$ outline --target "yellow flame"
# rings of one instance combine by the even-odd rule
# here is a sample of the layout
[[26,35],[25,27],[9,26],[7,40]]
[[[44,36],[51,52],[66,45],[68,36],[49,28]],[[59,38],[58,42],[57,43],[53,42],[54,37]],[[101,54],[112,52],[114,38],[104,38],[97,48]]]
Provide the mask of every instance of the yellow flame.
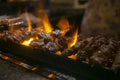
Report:
[[64,18],[64,17],[60,19],[57,25],[58,25],[58,26],[62,31],[63,33],[62,34],[63,36],[68,32],[70,27],[69,28],[69,23],[67,19],[68,18]]
[[30,18],[29,18],[27,10],[26,9],[25,15],[28,27],[28,32],[31,32],[32,28]]
[[[47,15],[44,11],[39,11],[38,13],[40,14],[38,15],[42,21],[43,23],[42,22],[44,29],[44,30],[47,34],[48,33],[52,32],[52,28]],[[38,22],[38,24],[39,24],[39,23]]]
[[74,33],[72,38],[71,39],[70,44],[69,42],[68,47],[72,47],[73,46],[77,43],[78,33],[78,29],[76,29],[76,31]]
[[76,60],[76,58],[77,54],[73,55],[68,56],[68,58]]
[[45,21],[43,21],[44,25],[44,28],[46,33],[50,33],[52,30],[52,29],[49,24]]
[[29,46],[32,40],[33,41],[35,39],[31,38],[28,40],[26,40],[21,43],[22,45]]

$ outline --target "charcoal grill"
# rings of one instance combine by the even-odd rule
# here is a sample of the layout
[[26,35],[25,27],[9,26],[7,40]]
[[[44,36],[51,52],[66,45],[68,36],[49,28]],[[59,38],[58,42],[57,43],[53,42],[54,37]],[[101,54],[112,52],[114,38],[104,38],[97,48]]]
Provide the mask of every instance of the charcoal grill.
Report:
[[[35,49],[25,46],[21,45],[8,41],[7,41],[0,39],[0,54],[11,57],[12,58],[16,60],[24,62],[28,64],[37,68],[37,71],[34,71],[44,76],[51,79],[52,80],[119,80],[119,74],[115,74],[114,72],[101,67],[102,66],[96,65],[93,67],[85,63],[77,61],[61,56],[57,55],[54,53],[46,50],[40,49]],[[76,25],[80,24],[80,22],[76,22],[79,21],[80,21],[78,17],[72,15],[72,16],[68,13],[64,13],[65,17],[67,15],[70,20],[73,20],[73,16],[75,20],[75,17],[76,17],[76,21],[75,26]],[[53,16],[56,14],[53,14],[52,17],[56,17],[55,19],[53,18],[51,19],[52,23],[56,24],[57,20],[56,22],[56,18],[59,19],[59,17]],[[54,76],[50,78],[51,77],[48,77],[48,74],[53,74]],[[59,15],[58,13],[57,16]],[[80,15],[81,16],[84,14]]]
[[[32,48],[21,45],[19,45],[15,43],[10,42],[8,41],[0,40],[0,48],[2,52],[2,54],[7,55],[5,56],[9,56],[15,59],[25,62],[29,64],[37,67],[41,69],[45,72],[53,73],[54,74],[60,78],[64,80],[81,80],[79,79],[86,80],[115,80],[119,77],[111,71],[105,69],[99,66],[96,66],[92,67],[84,63],[82,63],[78,61],[71,60],[71,59],[60,56],[57,55],[51,52],[45,50],[33,49]],[[68,77],[65,77],[66,76]]]
[[[0,53],[6,56],[8,56],[16,60],[21,61],[37,68],[37,71],[34,71],[46,77],[51,79],[52,80],[118,80],[119,78],[119,74],[115,74],[113,71],[109,70],[106,69],[98,65],[96,65],[93,67],[85,63],[78,61],[67,58],[56,54],[47,50],[41,49],[34,49],[30,47],[21,45],[10,41],[7,41],[0,39]],[[50,74],[55,75],[51,77],[50,77],[47,75]],[[77,22],[76,25],[78,24]]]

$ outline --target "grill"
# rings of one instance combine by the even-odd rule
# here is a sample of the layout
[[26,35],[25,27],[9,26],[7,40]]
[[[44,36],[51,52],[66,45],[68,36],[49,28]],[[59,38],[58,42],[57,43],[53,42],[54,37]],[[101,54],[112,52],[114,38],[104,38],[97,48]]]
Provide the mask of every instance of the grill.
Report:
[[[55,76],[61,79],[65,79],[65,80],[73,78],[73,80],[78,79],[84,79],[82,80],[90,79],[97,80],[99,76],[100,80],[103,79],[105,80],[106,79],[112,80],[116,78],[117,78],[115,74],[111,71],[105,69],[99,66],[96,66],[92,68],[88,65],[84,63],[79,62],[66,58],[56,55],[48,51],[38,50],[34,50],[30,48],[16,44],[9,42],[5,42],[7,41],[0,40],[2,54],[5,54],[3,55],[9,56],[16,59],[27,63],[34,66],[37,65],[39,65],[38,69],[42,69],[43,73],[46,72],[54,74]],[[109,76],[109,77],[107,76],[108,74]],[[54,78],[52,79],[54,80]],[[66,76],[68,77],[65,77]]]
[[[55,80],[73,80],[77,80],[82,79],[84,80],[89,79],[94,80],[98,80],[98,76],[99,78],[99,80],[105,80],[107,79],[112,80],[118,78],[116,73],[115,75],[114,72],[110,70],[108,70],[98,65],[96,65],[93,67],[91,67],[91,65],[84,63],[80,61],[76,61],[63,56],[57,55],[55,53],[48,50],[32,48],[27,46],[21,45],[17,43],[9,41],[8,41],[1,39],[0,42],[0,47],[1,53],[2,55],[10,57],[10,61],[12,61],[14,63],[18,62],[13,60],[11,60],[11,58],[28,64],[31,65],[30,70],[32,70],[35,66],[35,70],[37,67],[37,70],[33,71],[38,73],[48,78]],[[52,75],[50,78],[49,75],[52,74]],[[25,66],[23,65],[22,65],[23,67]],[[19,65],[18,63],[17,65]],[[108,76],[109,74],[109,78]],[[9,62],[9,59],[8,60]]]
[[[4,59],[12,62],[16,64],[31,70],[34,72],[39,73],[39,74],[52,80],[88,80],[115,80],[119,79],[119,73],[116,73],[115,75],[114,71],[110,70],[111,69],[106,69],[103,67],[99,65],[95,65],[93,66],[85,62],[80,62],[82,61],[72,59],[65,56],[57,55],[55,52],[48,49],[39,48],[35,48],[23,45],[20,44],[22,43],[17,41],[17,42],[9,40],[8,40],[1,38],[0,41],[0,57]],[[68,13],[64,13],[64,17],[65,16],[68,18],[69,22],[74,23],[74,26],[77,26],[78,29],[79,27],[78,25],[81,23],[78,21],[82,20],[83,13],[80,12],[80,14],[69,15]],[[52,25],[56,25],[57,22],[60,17],[58,17],[59,14],[53,14],[51,18],[50,17]],[[28,25],[24,24],[24,20],[23,23],[20,19],[20,23],[12,26],[20,25],[25,29],[27,29]],[[7,27],[4,29],[2,27],[1,32],[4,32],[4,30],[7,30],[8,27],[11,26],[12,23],[8,23],[9,25],[10,26],[6,25]],[[33,27],[36,28],[36,24],[34,24]],[[69,33],[68,31],[67,35],[71,34],[73,32]],[[57,15],[58,16],[56,17],[53,15]],[[17,26],[16,28],[18,29],[19,27]],[[19,21],[18,22],[14,22],[14,23],[18,23]],[[57,28],[57,26],[53,27],[56,28]],[[29,36],[25,36],[28,37],[29,39]],[[10,29],[11,31],[13,30],[11,29]],[[80,33],[80,31],[77,32]],[[6,24],[6,22],[4,23]],[[3,25],[2,23],[1,25]],[[74,28],[76,29],[76,27]],[[69,13],[69,10],[68,11]]]

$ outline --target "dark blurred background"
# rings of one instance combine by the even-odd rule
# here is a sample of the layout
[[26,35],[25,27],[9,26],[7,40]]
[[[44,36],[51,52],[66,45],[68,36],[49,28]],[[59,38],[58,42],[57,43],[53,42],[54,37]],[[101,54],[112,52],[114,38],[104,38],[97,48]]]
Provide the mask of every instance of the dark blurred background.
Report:
[[[73,25],[80,28],[81,21],[83,17],[84,13],[85,10],[88,4],[87,5],[88,0],[0,0],[0,13],[1,17],[3,15],[13,15],[18,16],[22,15],[25,11],[26,10],[28,10],[26,11],[36,17],[38,16],[38,12],[41,10],[44,10],[47,14],[52,25],[55,26],[56,26],[56,25],[60,19],[62,17],[63,17],[67,18],[71,26],[71,24],[73,24],[75,24]],[[34,21],[36,20],[31,20]]]
[[37,11],[42,9],[45,10],[49,17],[50,17],[50,16],[55,18],[58,17],[62,16],[66,16],[70,17],[71,16],[83,14],[84,9],[88,6],[87,5],[88,0],[0,0],[0,15],[6,15],[4,14],[8,15],[10,14],[15,15],[20,14],[26,11],[24,10],[27,9],[27,11],[32,13],[35,14],[36,12]]

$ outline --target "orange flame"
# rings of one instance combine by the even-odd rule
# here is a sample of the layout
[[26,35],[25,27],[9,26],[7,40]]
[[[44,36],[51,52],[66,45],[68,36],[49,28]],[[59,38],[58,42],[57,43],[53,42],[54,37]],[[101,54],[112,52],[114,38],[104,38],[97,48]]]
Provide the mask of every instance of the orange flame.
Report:
[[69,42],[68,47],[72,47],[73,46],[77,43],[78,34],[78,30],[77,28],[73,35],[73,37],[71,37],[70,44]]
[[76,60],[77,54],[69,56],[68,57],[68,58]]
[[61,55],[62,54],[61,51],[57,51],[56,53],[57,55]]
[[39,15],[40,19],[42,19],[44,30],[47,34],[48,33],[52,32],[52,28],[47,15],[44,11],[40,11],[37,13],[39,13],[38,17]]
[[35,38],[31,38],[28,40],[26,40],[21,43],[22,45],[29,46],[30,44],[34,39]]
[[51,74],[48,75],[48,78],[52,78],[51,79],[55,77],[55,75],[51,73]]
[[27,11],[26,9],[25,15],[27,22],[28,28],[28,32],[31,32],[32,28],[30,19],[28,15]]
[[61,29],[63,33],[62,34],[63,36],[68,32],[70,27],[69,28],[69,23],[67,19],[65,18],[61,18],[58,23],[59,24],[57,24],[60,29]]

